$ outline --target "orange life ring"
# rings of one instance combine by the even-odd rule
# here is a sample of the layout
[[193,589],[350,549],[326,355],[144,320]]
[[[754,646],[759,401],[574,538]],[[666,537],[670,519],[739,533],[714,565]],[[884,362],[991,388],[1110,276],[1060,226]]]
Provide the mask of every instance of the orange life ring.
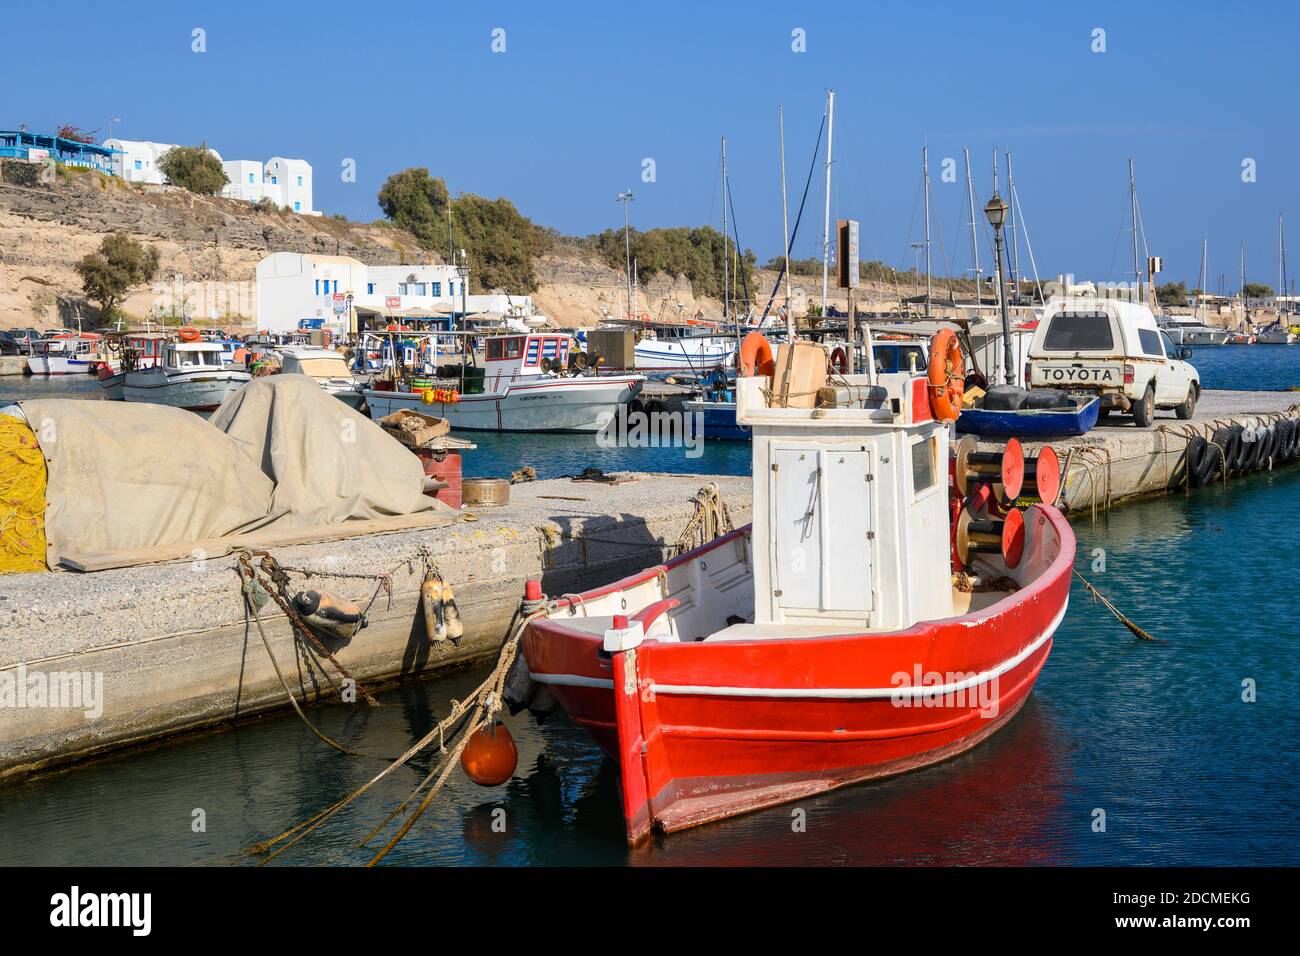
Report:
[[201,340],[201,334],[197,328],[191,327],[183,327],[178,330],[177,336],[180,342],[197,342]]
[[842,346],[837,346],[831,353],[829,363],[834,372],[842,375],[846,373],[848,365],[847,354],[845,350]]
[[772,349],[765,336],[758,332],[749,332],[742,341],[740,351],[741,373],[743,377],[752,377],[756,375],[774,376],[775,366]]
[[954,421],[960,416],[964,386],[964,364],[957,335],[950,329],[942,329],[931,339],[929,352],[928,373],[930,407],[935,419],[941,421]]

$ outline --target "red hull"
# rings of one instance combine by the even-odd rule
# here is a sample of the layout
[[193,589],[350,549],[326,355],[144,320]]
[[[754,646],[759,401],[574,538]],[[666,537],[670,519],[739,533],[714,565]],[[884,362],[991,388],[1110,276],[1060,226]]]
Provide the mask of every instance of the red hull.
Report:
[[523,642],[530,672],[619,765],[629,843],[639,842],[653,827],[670,832],[869,779],[893,775],[950,758],[974,746],[1006,724],[1025,701],[1050,652],[1053,633],[1067,606],[1075,544],[1069,525],[1056,509],[1039,505],[1027,511],[1025,558],[1015,573],[1020,589],[986,608],[896,632],[697,642],[689,632],[679,642],[648,639],[637,648],[608,655],[602,649],[601,614],[634,613],[664,596],[686,595],[699,610],[703,562],[716,567],[748,533],[744,528],[678,559],[562,604],[554,616],[533,622]]

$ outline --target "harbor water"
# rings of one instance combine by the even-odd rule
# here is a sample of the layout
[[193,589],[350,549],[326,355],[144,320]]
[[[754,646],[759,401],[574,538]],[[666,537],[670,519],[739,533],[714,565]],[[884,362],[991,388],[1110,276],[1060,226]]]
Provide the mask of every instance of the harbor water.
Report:
[[[457,772],[444,793],[384,862],[388,865],[923,864],[1300,864],[1300,716],[1291,704],[1300,674],[1300,630],[1291,557],[1300,469],[1294,467],[1125,506],[1092,523],[1077,518],[1078,569],[1159,642],[1138,641],[1078,585],[1031,700],[1006,728],[978,748],[947,763],[673,835],[636,850],[625,848],[615,768],[562,713],[538,727],[526,713],[506,719],[520,749],[519,771],[501,788],[479,789]],[[0,829],[7,864],[208,864],[254,862],[242,849],[295,825],[363,783],[436,723],[487,671],[477,666],[380,694],[382,708],[333,704],[310,711],[324,732],[372,758],[347,757],[321,744],[290,712],[0,786]],[[500,474],[530,463],[546,478],[586,468],[746,474],[750,470],[747,444],[708,443],[696,459],[677,449],[604,449],[587,436],[486,436],[467,462],[467,473]],[[293,864],[364,863],[383,841],[356,846],[429,772],[428,761],[412,761],[275,863]],[[1300,348],[1248,347],[1196,351],[1206,387],[1266,388],[1300,384]],[[1286,367],[1240,367],[1277,351]],[[10,382],[0,380],[0,399],[17,397]],[[50,383],[18,382],[27,393]]]

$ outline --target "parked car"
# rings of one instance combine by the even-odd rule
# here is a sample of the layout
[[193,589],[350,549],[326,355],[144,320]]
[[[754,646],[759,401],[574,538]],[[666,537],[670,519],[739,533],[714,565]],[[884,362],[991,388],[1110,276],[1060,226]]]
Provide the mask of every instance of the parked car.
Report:
[[0,355],[17,355],[21,354],[19,342],[13,333],[8,331],[0,330]]
[[15,328],[10,331],[10,335],[18,347],[18,354],[30,355],[32,350],[32,344],[37,341],[42,337],[38,330],[32,329]]
[[1199,373],[1187,360],[1192,350],[1175,345],[1145,305],[1102,299],[1060,298],[1048,301],[1030,346],[1028,384],[1061,389],[1080,397],[1100,396],[1102,414],[1117,411],[1131,413],[1138,428],[1151,426],[1157,409],[1173,409],[1179,419],[1191,419],[1201,390]]

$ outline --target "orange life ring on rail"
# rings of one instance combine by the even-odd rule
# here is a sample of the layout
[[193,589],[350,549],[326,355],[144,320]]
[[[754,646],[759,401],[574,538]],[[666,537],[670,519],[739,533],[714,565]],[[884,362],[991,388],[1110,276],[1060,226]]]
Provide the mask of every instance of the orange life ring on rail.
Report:
[[957,336],[951,329],[942,329],[931,339],[928,365],[929,399],[933,416],[940,421],[954,421],[960,416],[964,386],[964,364]]
[[177,335],[180,342],[197,342],[201,340],[201,334],[197,328],[191,327],[183,327],[178,330]]
[[742,341],[740,351],[741,376],[752,377],[756,375],[774,376],[775,366],[772,349],[765,336],[758,332],[749,332]]
[[834,372],[841,375],[846,374],[848,366],[847,354],[845,349],[841,346],[837,346],[830,354],[829,363]]

